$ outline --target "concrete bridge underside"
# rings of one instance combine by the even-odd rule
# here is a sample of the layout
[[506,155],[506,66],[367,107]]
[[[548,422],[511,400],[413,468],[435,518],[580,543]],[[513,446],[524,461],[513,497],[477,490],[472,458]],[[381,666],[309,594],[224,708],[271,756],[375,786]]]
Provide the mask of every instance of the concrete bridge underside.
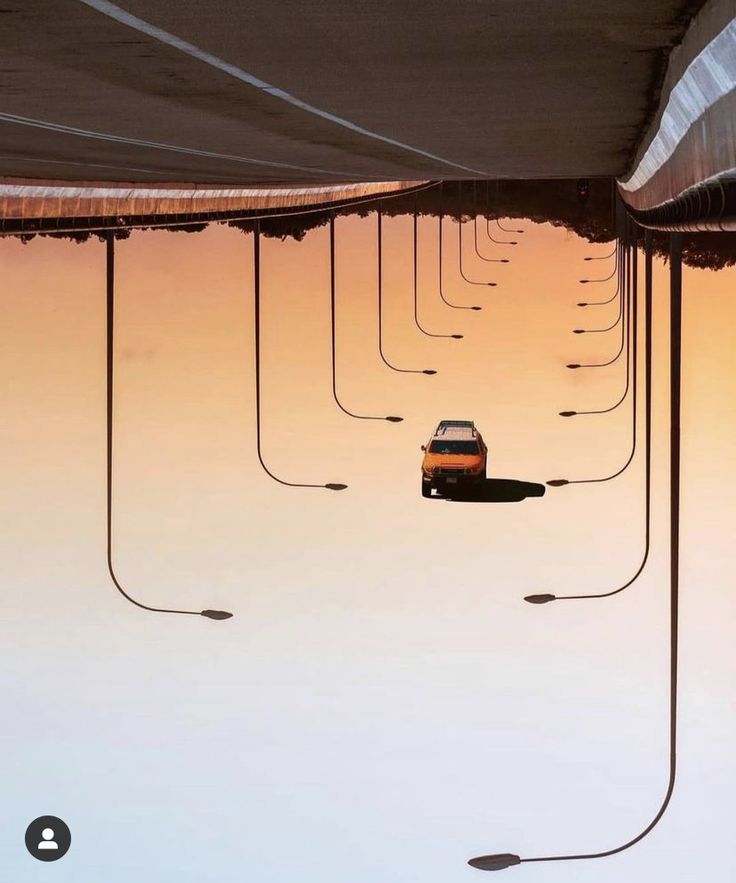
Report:
[[482,177],[544,178],[626,174],[656,108],[669,54],[702,4],[685,0],[530,0],[394,2],[326,3],[321,0],[281,0],[277,3],[225,0],[201,3],[83,0],[4,0],[0,32],[3,60],[0,115],[0,172],[5,178],[218,184],[368,181]]

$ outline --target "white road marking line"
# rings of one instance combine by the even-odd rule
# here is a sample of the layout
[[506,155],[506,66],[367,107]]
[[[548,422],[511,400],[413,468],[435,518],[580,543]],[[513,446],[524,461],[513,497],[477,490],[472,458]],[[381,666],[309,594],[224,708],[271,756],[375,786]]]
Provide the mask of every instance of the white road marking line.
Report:
[[[27,157],[8,154],[1,154],[0,161],[25,162],[49,164],[80,167],[87,168],[99,168],[117,171],[118,172],[138,172],[155,175],[160,174],[160,170],[155,170],[139,167],[132,167],[116,165],[96,163],[88,163],[69,160],[59,160],[46,157]],[[19,175],[13,176],[7,175],[4,177],[23,177]]]
[[218,57],[211,54],[188,42],[133,15],[107,0],[78,0],[82,3],[111,18],[197,59],[245,83],[306,112],[319,117],[356,133],[441,163],[457,169],[479,175],[487,176],[487,172],[468,167],[364,128],[348,120],[316,107]]
[[[361,177],[353,173],[333,171],[315,167],[310,167],[234,155],[225,154],[193,148],[187,148],[175,145],[98,132],[3,112],[0,112],[1,121],[94,139],[118,143],[131,144],[189,155],[216,158],[241,163],[310,172],[317,172],[343,178]],[[366,177],[376,177],[370,174]]]

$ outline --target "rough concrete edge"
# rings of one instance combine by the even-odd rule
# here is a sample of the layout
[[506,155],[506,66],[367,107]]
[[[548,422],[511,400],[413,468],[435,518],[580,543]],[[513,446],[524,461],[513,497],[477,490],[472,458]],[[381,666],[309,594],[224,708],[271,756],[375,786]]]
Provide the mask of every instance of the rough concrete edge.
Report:
[[347,201],[398,193],[429,183],[425,181],[388,181],[339,185],[324,185],[300,187],[261,188],[193,188],[187,191],[176,191],[167,186],[151,187],[96,186],[84,187],[69,184],[48,186],[0,184],[0,220],[26,217],[47,218],[90,216],[164,215],[180,213],[253,211],[279,208],[296,210],[343,200]]
[[702,50],[736,15],[736,0],[685,0],[675,20],[682,28],[679,41],[673,42],[669,54],[660,58],[655,70],[648,95],[646,117],[648,122],[630,155],[626,171],[622,179],[628,179],[635,170],[658,131],[670,93],[690,63]]

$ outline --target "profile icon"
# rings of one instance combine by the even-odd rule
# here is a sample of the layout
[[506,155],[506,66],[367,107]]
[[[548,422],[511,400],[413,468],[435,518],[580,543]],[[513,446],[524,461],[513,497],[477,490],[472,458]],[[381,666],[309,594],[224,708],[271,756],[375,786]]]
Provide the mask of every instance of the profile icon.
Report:
[[44,828],[41,834],[42,839],[37,848],[40,850],[57,850],[60,848],[54,839],[54,830],[51,828]]
[[71,843],[71,833],[69,828],[62,819],[52,816],[41,816],[28,825],[25,835],[25,844],[28,851],[33,858],[45,862],[52,862],[61,859],[69,850]]

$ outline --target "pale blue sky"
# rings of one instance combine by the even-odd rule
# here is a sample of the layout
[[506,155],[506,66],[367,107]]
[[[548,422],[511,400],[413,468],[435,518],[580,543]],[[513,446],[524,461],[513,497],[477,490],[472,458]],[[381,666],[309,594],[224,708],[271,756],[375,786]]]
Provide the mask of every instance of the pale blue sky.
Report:
[[[138,595],[236,610],[227,624],[146,615],[121,601],[107,580],[104,559],[104,448],[102,247],[54,242],[0,243],[6,273],[0,343],[5,441],[1,437],[4,601],[0,610],[3,788],[0,863],[12,883],[236,883],[459,883],[483,878],[464,864],[471,855],[504,850],[529,855],[610,848],[637,833],[657,810],[667,782],[666,291],[658,287],[652,562],[636,587],[611,602],[531,608],[520,600],[529,591],[611,588],[635,571],[641,550],[642,474],[640,461],[612,487],[563,489],[518,504],[478,506],[422,501],[419,492],[419,446],[440,417],[475,417],[491,449],[490,475],[541,481],[572,470],[605,470],[627,446],[627,418],[574,426],[555,415],[560,408],[610,397],[620,379],[592,380],[560,368],[580,343],[570,333],[584,246],[563,231],[524,224],[530,229],[508,274],[527,299],[494,290],[478,317],[426,308],[434,325],[460,326],[466,341],[393,340],[402,359],[439,367],[437,378],[401,378],[375,366],[375,401],[408,417],[400,426],[352,421],[332,412],[324,372],[295,371],[293,400],[268,403],[281,421],[318,387],[327,435],[307,442],[308,463],[273,439],[272,454],[282,467],[353,483],[345,494],[283,490],[259,474],[252,449],[249,330],[235,327],[240,308],[248,319],[247,265],[217,260],[221,253],[245,254],[243,236],[218,228],[200,235],[136,234],[117,251],[121,275],[135,263],[147,237],[157,237],[163,280],[168,260],[190,261],[212,276],[212,292],[177,282],[177,331],[124,286],[130,368],[150,375],[151,399],[141,404],[121,390],[120,570]],[[656,831],[636,848],[609,860],[511,868],[499,879],[569,883],[727,881],[736,871],[729,835],[734,766],[732,535],[733,417],[716,417],[736,400],[733,270],[715,274],[686,270],[680,774],[672,806]],[[22,846],[25,826],[40,814],[60,815],[72,829],[72,850],[58,863],[36,863]],[[181,333],[196,341],[202,297],[215,298],[222,347],[146,353],[146,342]],[[166,377],[182,369],[210,384],[210,397],[193,392],[180,426],[166,427]],[[324,250],[324,230],[289,248],[288,262]],[[241,369],[242,400],[218,401],[218,382]],[[187,439],[187,419],[212,429],[209,449]],[[147,453],[147,471],[126,470],[136,444]],[[348,230],[356,242],[374,228],[356,219]],[[309,311],[294,288],[295,320],[307,322]],[[393,236],[407,236],[407,221],[393,221]],[[60,311],[76,320],[57,334]]]

